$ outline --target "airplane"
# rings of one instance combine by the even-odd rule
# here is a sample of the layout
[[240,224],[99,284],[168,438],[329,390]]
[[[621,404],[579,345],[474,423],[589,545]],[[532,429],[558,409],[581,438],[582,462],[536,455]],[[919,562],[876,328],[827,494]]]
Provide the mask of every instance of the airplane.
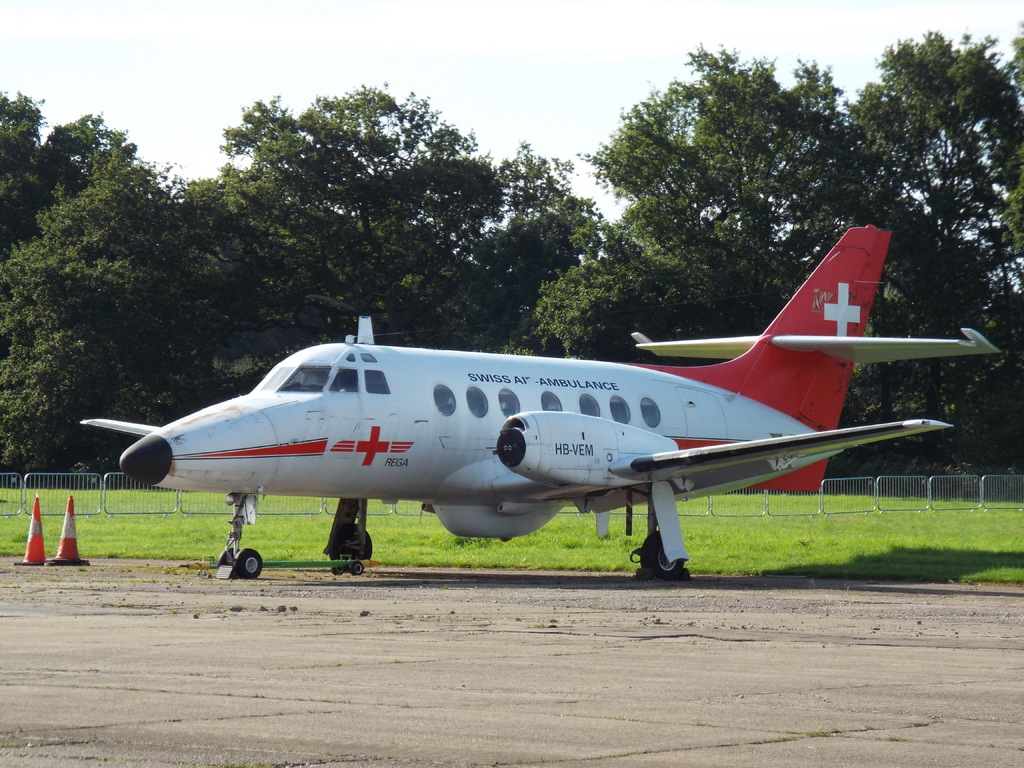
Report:
[[455,536],[508,538],[536,532],[567,505],[596,516],[598,534],[607,534],[610,511],[647,501],[647,537],[632,557],[646,577],[669,581],[690,578],[676,502],[752,486],[817,491],[829,457],[854,446],[947,428],[951,425],[927,418],[837,429],[854,364],[867,362],[994,353],[1000,351],[976,330],[962,328],[963,340],[864,337],[892,232],[870,226],[849,228],[761,335],[723,339],[657,342],[635,332],[638,348],[663,356],[726,359],[699,366],[615,363],[376,345],[369,317],[360,317],[355,337],[298,351],[277,364],[251,392],[160,426],[91,418],[81,423],[142,437],[120,456],[121,469],[140,484],[182,490],[223,492],[235,511],[217,574],[222,578],[257,579],[263,567],[258,551],[241,548],[242,526],[254,523],[260,495],[337,497],[339,501],[325,554],[351,558],[357,574],[373,552],[365,518],[367,499],[418,501]]

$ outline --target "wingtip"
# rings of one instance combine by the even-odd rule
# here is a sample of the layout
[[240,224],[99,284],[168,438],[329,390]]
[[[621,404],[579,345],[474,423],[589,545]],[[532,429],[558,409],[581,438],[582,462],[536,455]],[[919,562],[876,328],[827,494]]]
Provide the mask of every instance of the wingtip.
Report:
[[905,428],[910,429],[916,429],[920,431],[935,430],[953,428],[953,424],[933,419],[917,419],[915,420],[907,420],[902,423]]
[[987,354],[1000,353],[1003,351],[993,344],[981,333],[975,329],[967,328],[960,328],[961,332],[967,341],[963,343],[976,348],[975,352],[978,354]]

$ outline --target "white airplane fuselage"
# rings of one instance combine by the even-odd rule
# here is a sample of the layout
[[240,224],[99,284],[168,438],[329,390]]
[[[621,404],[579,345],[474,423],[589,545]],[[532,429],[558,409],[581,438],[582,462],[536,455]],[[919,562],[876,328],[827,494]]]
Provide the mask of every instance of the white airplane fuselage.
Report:
[[[649,435],[635,454],[810,432],[808,426],[767,406],[710,385],[644,367],[610,363],[340,343],[307,348],[280,362],[252,393],[210,407],[156,430],[172,448],[174,460],[160,486],[186,490],[420,501],[431,505],[449,530],[461,535],[512,536],[537,529],[568,501],[555,486],[537,484],[507,469],[495,455],[496,442],[505,419],[520,412],[553,411],[587,413],[631,427],[631,433]],[[581,456],[599,464],[622,459],[622,453],[599,455],[604,447],[581,439],[566,440],[550,447],[578,464]],[[308,392],[292,391],[303,372],[315,378]],[[488,523],[485,509],[498,512]]]

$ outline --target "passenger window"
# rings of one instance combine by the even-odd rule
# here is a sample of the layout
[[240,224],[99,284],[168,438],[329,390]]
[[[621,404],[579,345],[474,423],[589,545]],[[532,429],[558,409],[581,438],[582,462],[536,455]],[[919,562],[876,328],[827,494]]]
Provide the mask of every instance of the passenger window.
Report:
[[543,411],[562,411],[562,406],[558,397],[553,393],[549,391],[544,391],[541,396],[541,403]]
[[363,362],[376,363],[377,361],[373,355],[369,353],[361,353],[360,356]]
[[455,412],[456,405],[456,401],[453,393],[446,385],[440,385],[435,386],[433,394],[436,407],[442,415],[449,416]]
[[485,416],[488,410],[488,404],[486,396],[479,388],[471,387],[466,392],[467,403],[471,413],[476,417],[481,418]]
[[518,397],[510,389],[501,389],[498,395],[499,403],[499,407],[504,416],[509,417],[521,411]]
[[330,370],[330,366],[301,366],[281,387],[278,392],[295,392],[308,393],[321,392],[326,384]]
[[366,392],[373,394],[390,394],[390,389],[383,371],[369,369],[365,371],[365,376]]
[[341,368],[338,371],[331,385],[330,390],[334,392],[346,392],[350,393],[359,391],[358,382],[358,373],[356,369],[348,368]]
[[630,410],[628,405],[624,399],[617,395],[610,398],[610,411],[613,419],[618,422],[627,424],[630,420]]
[[660,410],[657,404],[652,399],[644,397],[640,403],[642,417],[647,426],[653,428],[658,426],[660,422]]
[[600,407],[595,398],[588,394],[585,393],[580,395],[579,404],[580,412],[585,415],[594,416],[600,416]]

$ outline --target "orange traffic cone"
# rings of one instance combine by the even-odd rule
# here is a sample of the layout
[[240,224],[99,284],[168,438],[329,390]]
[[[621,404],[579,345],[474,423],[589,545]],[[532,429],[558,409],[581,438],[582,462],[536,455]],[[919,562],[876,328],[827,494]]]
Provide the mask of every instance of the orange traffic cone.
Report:
[[30,525],[28,541],[24,560],[16,565],[43,565],[45,561],[45,551],[42,530],[39,498],[36,494]]
[[48,561],[46,565],[89,565],[89,561],[81,559],[78,554],[74,507],[73,496],[69,496],[61,537],[56,558]]

